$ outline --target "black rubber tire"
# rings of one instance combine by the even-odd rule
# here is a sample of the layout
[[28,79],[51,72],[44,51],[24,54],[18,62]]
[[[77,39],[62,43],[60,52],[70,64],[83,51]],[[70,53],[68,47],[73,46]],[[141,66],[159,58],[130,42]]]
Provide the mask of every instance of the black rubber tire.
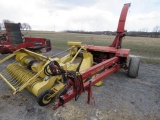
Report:
[[[37,101],[40,106],[45,106],[49,104],[52,100],[52,98],[47,99],[47,97],[53,94],[54,93],[50,90],[46,90],[44,91],[38,96],[38,100]],[[46,100],[46,102],[43,101]],[[46,97],[46,98],[45,99],[45,97]]]
[[128,76],[132,78],[136,78],[138,75],[139,68],[140,62],[140,58],[136,57],[131,57],[133,58],[130,58],[128,70]]

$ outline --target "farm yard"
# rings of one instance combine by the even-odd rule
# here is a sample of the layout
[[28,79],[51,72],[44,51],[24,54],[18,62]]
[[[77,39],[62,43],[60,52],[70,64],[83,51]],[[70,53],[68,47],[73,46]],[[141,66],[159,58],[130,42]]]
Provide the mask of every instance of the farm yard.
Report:
[[[56,110],[53,110],[53,105],[52,103],[45,107],[41,107],[37,105],[36,97],[32,95],[26,90],[20,93],[15,96],[12,95],[12,92],[6,84],[0,80],[0,120],[24,119],[29,120],[29,119],[36,120],[94,120],[145,120],[159,120],[160,118],[160,68],[160,38],[134,37],[130,37],[126,36],[123,40],[122,47],[126,48],[131,49],[131,56],[137,56],[141,58],[141,62],[140,66],[139,75],[136,79],[129,78],[124,70],[120,70],[119,72],[113,74],[105,79],[103,85],[100,87],[93,87],[93,96],[95,101],[95,105],[91,104],[89,105],[86,103],[87,99],[87,93],[82,94],[78,100],[79,101],[74,101],[74,99],[63,106]],[[51,56],[59,52],[68,48],[67,43],[69,41],[79,41],[85,44],[96,45],[100,45],[107,46],[111,44],[115,36],[102,35],[84,34],[69,33],[59,32],[35,31],[29,31],[25,36],[38,37],[42,37],[46,38],[51,39],[52,43],[53,50],[48,53],[44,55]],[[0,55],[1,59],[7,55]],[[27,31],[23,31],[24,35]],[[1,66],[2,71],[4,66]]]

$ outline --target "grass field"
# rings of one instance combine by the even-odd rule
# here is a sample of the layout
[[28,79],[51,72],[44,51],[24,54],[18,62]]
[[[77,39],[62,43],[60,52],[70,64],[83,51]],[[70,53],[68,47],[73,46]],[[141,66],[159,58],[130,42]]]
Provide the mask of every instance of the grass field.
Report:
[[[58,32],[40,31],[27,31],[22,32],[27,35],[24,36],[38,37],[42,37],[50,39],[52,41],[52,45],[54,49],[58,49],[63,50],[67,48],[68,48],[67,43],[67,41],[80,41],[84,44],[97,45],[107,45],[107,46],[111,44],[115,37],[115,36],[102,35],[84,34],[68,33]],[[131,54],[138,56],[142,56],[142,60],[146,62],[156,63],[160,63],[160,38],[156,38],[138,37],[130,37],[126,36],[123,40],[122,47],[125,48],[131,49]]]

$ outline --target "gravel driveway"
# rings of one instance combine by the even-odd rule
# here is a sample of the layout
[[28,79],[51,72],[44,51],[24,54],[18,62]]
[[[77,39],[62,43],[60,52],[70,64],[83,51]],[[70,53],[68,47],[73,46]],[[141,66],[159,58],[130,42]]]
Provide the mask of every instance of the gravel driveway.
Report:
[[[128,78],[125,71],[121,70],[118,72],[113,74],[105,79],[103,86],[99,87],[93,87],[93,96],[95,100],[96,104],[95,105],[91,104],[89,105],[86,103],[87,99],[87,92],[83,93],[78,100],[79,101],[74,101],[74,99],[58,109],[53,111],[52,103],[45,107],[41,107],[37,105],[36,97],[34,96],[26,90],[23,91],[15,96],[12,95],[12,91],[0,78],[0,120],[76,120],[134,120],[160,120],[160,65],[156,65],[144,63],[141,63],[139,72],[139,76],[135,79]],[[49,55],[53,54],[58,51],[46,53]],[[3,64],[0,67],[3,71]],[[5,56],[0,55],[1,58]]]

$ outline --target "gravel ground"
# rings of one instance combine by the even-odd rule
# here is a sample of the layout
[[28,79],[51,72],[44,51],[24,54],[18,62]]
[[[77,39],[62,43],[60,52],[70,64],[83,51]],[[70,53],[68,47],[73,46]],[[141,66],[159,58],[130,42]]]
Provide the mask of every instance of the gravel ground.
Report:
[[[1,79],[0,82],[0,120],[59,120],[116,120],[160,120],[160,65],[156,65],[144,63],[141,63],[139,72],[139,76],[135,79],[128,78],[125,71],[121,70],[119,72],[115,73],[108,77],[104,80],[104,84],[100,87],[93,87],[93,96],[96,104],[91,104],[89,105],[86,103],[87,99],[87,92],[83,93],[77,101],[72,100],[63,106],[56,110],[53,110],[53,103],[45,107],[41,107],[37,105],[36,97],[26,90],[23,91],[15,96],[12,95],[12,91]],[[47,55],[51,55],[57,52],[58,50],[47,53]],[[4,64],[0,66],[1,70],[4,68]],[[5,55],[0,55],[1,59]]]

